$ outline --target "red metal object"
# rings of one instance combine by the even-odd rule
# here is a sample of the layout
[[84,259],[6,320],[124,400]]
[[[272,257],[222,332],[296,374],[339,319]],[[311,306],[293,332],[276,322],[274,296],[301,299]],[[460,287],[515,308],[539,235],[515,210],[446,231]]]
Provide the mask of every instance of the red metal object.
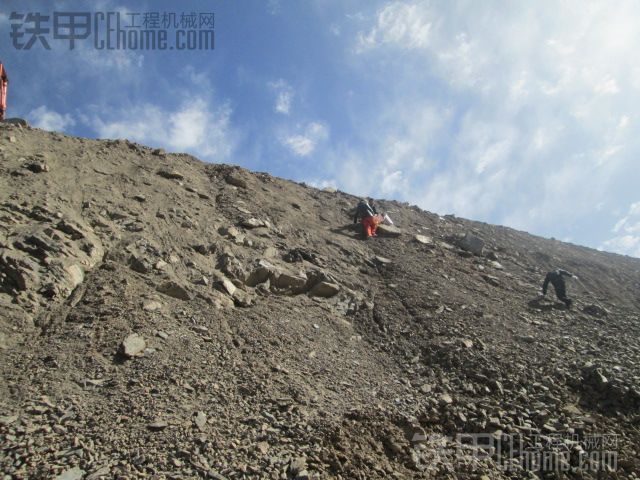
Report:
[[0,121],[4,120],[5,111],[6,109],[6,101],[8,85],[8,77],[5,69],[2,63],[0,61]]

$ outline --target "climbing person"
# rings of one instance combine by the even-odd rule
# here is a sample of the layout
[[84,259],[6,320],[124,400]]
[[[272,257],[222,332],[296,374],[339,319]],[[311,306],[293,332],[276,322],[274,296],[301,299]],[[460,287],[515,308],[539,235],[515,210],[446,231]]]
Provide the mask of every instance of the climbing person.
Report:
[[564,277],[578,279],[578,277],[567,271],[560,269],[555,270],[547,273],[542,288],[541,296],[546,296],[548,285],[550,282],[554,287],[556,297],[566,305],[567,309],[571,308],[572,300],[566,296],[566,286]]
[[363,228],[363,233],[365,240],[373,236],[377,236],[376,233],[378,223],[377,212],[375,208],[370,205],[367,199],[362,199],[357,205],[353,223],[356,224],[360,218]]

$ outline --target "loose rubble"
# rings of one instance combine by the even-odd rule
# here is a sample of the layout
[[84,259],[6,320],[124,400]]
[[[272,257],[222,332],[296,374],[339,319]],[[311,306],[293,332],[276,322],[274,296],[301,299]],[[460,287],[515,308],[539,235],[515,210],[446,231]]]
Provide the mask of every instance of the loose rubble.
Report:
[[[352,221],[357,198],[334,189],[322,190],[227,165],[205,164],[189,155],[149,148],[126,140],[87,140],[0,122],[0,340],[0,470],[6,478],[60,478],[365,479],[638,478],[640,401],[640,261],[450,216],[441,217],[400,202],[376,200],[377,210],[390,213],[396,226],[380,225],[378,237],[363,241]],[[571,311],[551,296],[537,298],[545,272],[559,266],[573,270],[590,291],[569,283],[569,295],[576,300]],[[523,451],[506,460],[495,453],[516,437],[528,454],[545,452],[559,471],[534,473]],[[595,436],[607,435],[607,447],[617,455],[614,472],[588,456]],[[482,457],[473,447],[473,437],[487,442],[492,455]]]

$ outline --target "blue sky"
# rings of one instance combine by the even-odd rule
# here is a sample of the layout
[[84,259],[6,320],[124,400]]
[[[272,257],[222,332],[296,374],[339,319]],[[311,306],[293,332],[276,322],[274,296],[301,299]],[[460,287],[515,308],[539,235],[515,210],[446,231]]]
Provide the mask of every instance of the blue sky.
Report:
[[[10,75],[8,116],[21,116],[42,128],[95,138],[125,138],[172,151],[187,151],[206,161],[230,163],[321,187],[333,186],[352,193],[407,201],[430,211],[510,226],[544,236],[640,257],[640,136],[637,132],[640,119],[640,3],[630,0],[509,2],[505,1],[265,0],[142,2],[104,0],[88,2],[3,1],[0,10],[0,56]],[[131,13],[215,13],[215,50],[206,51],[97,50],[91,36],[70,50],[68,41],[48,37],[51,51],[36,43],[29,51],[17,49],[11,44],[11,12],[120,12],[125,23]]]

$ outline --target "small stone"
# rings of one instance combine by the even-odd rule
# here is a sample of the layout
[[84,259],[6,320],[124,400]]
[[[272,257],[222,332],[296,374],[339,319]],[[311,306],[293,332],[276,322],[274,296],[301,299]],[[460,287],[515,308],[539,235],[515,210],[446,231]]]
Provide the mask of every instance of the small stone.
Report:
[[121,350],[123,354],[127,357],[131,358],[143,352],[146,347],[146,343],[143,337],[137,334],[138,333],[134,333],[127,336],[121,345]]
[[328,298],[333,296],[340,292],[340,288],[337,284],[325,281],[322,281],[314,286],[310,291],[309,295],[313,297],[319,297]]
[[42,173],[49,172],[50,170],[49,165],[43,162],[35,162],[26,165],[27,169],[34,173]]
[[227,278],[221,275],[220,275],[215,285],[217,289],[231,296],[232,296],[236,293],[237,287]]
[[431,392],[433,388],[432,385],[428,384],[424,384],[420,387],[420,391],[425,394],[427,394]]
[[483,277],[483,279],[488,283],[492,285],[497,287],[500,286],[500,282],[498,278],[494,276],[486,274],[481,276]]
[[444,393],[439,396],[439,401],[441,405],[448,405],[453,403],[453,399],[450,394],[446,393]]
[[144,195],[140,195],[138,194],[133,196],[133,199],[141,203],[142,203],[146,202],[146,198]]
[[390,264],[392,261],[390,259],[383,257],[379,256],[375,256],[374,258],[377,263],[382,264]]
[[182,180],[184,179],[184,175],[179,172],[175,170],[160,170],[157,174],[165,178],[170,179]]
[[266,455],[267,454],[269,450],[269,446],[268,442],[263,442],[265,441],[261,442],[258,442],[256,446],[256,448],[262,455]]
[[0,416],[0,425],[9,425],[16,422],[18,420],[18,416],[14,415],[10,416]]
[[187,301],[191,300],[191,295],[188,290],[175,282],[170,281],[161,285],[156,288],[157,291],[166,295],[180,300]]
[[289,466],[289,473],[296,476],[303,471],[306,470],[307,465],[306,464],[306,457],[297,457],[292,459]]
[[472,340],[468,339],[463,339],[462,338],[461,343],[465,348],[472,348],[473,346],[474,345]]
[[147,428],[154,431],[159,431],[164,429],[168,427],[168,423],[165,421],[159,420],[157,420],[147,425]]
[[73,468],[69,469],[59,475],[55,477],[55,480],[82,480],[86,472],[78,467]]
[[169,338],[169,336],[166,332],[162,331],[158,331],[157,333],[156,331],[156,336],[165,340]]
[[402,233],[402,232],[399,228],[392,225],[390,225],[380,224],[377,229],[377,234],[381,236],[394,237],[399,237]]
[[418,234],[414,236],[414,240],[419,243],[426,245],[433,245],[433,241],[431,237],[426,236]]
[[207,417],[205,413],[201,411],[197,413],[195,417],[194,422],[198,429],[202,431],[205,429],[207,421]]
[[245,228],[250,229],[258,228],[267,226],[264,221],[260,220],[257,219],[252,217],[253,218],[246,219],[242,221],[240,225]]
[[156,301],[148,301],[143,303],[143,309],[144,311],[148,311],[150,312],[159,310],[162,308],[162,304],[160,302]]

